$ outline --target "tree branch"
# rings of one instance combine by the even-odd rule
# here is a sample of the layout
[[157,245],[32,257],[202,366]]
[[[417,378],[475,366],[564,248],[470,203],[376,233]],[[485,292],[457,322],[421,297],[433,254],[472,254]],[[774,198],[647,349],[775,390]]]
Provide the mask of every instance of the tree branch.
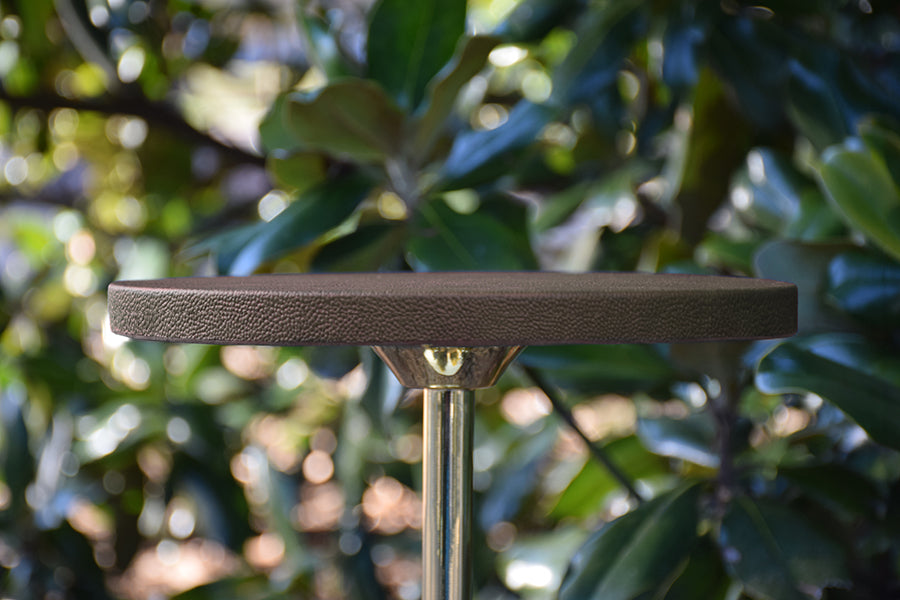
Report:
[[72,99],[49,93],[39,93],[26,96],[11,95],[0,85],[0,101],[4,102],[14,109],[25,108],[33,108],[48,111],[61,108],[67,108],[110,115],[117,114],[128,115],[142,118],[152,126],[160,126],[192,143],[214,147],[232,162],[265,166],[265,157],[224,143],[190,125],[177,110],[167,103],[151,101],[142,97],[120,97],[100,99]]
[[586,444],[593,457],[598,460],[619,483],[638,503],[642,503],[644,499],[634,486],[627,474],[619,468],[605,452],[604,449],[594,443],[577,424],[572,413],[562,400],[557,391],[553,389],[540,373],[530,367],[522,366],[523,370],[528,378],[547,396],[556,412],[567,424]]
[[716,477],[717,487],[716,497],[722,510],[731,500],[737,486],[737,471],[734,454],[734,443],[735,427],[739,416],[738,411],[738,404],[740,397],[740,386],[737,378],[733,377],[720,382],[721,386],[721,393],[715,398],[711,398],[708,406],[716,424],[716,436],[715,445],[719,458],[719,469]]

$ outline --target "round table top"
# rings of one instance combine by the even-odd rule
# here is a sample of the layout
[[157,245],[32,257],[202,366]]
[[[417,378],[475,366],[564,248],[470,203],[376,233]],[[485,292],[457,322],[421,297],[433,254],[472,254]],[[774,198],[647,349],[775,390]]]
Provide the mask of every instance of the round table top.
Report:
[[312,345],[356,345],[507,346],[606,343],[672,342],[785,337],[797,331],[797,288],[791,283],[748,278],[673,274],[514,272],[446,273],[383,273],[263,275],[244,277],[197,277],[115,282],[109,286],[109,309],[112,331],[125,336],[157,341],[291,346]]

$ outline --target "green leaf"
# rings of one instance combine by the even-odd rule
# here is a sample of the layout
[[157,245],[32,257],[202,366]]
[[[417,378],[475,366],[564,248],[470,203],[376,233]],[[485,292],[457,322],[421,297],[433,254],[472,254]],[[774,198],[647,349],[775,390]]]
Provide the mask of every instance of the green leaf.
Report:
[[386,364],[369,349],[364,349],[361,357],[367,383],[366,388],[360,400],[360,404],[369,416],[372,422],[378,425],[384,433],[391,432],[390,424],[391,418],[404,395],[404,388],[398,381]]
[[706,33],[708,39],[701,51],[707,56],[711,66],[731,88],[730,96],[740,104],[742,114],[768,131],[783,124],[784,71],[785,53],[778,40],[773,38],[782,34],[772,25],[751,19],[723,17],[718,7],[710,4],[705,6],[716,21],[707,26]]
[[520,511],[527,498],[531,497],[540,484],[539,465],[545,462],[558,437],[558,427],[552,422],[538,424],[540,428],[535,435],[527,437],[519,436],[506,453],[506,459],[491,471],[493,483],[483,496],[478,513],[478,522],[483,530],[487,531],[494,525],[500,522],[513,520]]
[[297,2],[297,20],[300,31],[304,39],[308,57],[311,61],[329,80],[333,80],[350,75],[350,69],[338,43],[339,33],[330,29],[329,24],[324,20],[312,14],[308,13],[305,9],[306,2]]
[[730,236],[717,232],[707,231],[702,241],[698,244],[696,253],[699,263],[709,268],[715,267],[736,273],[748,274],[752,272],[753,257],[761,243],[759,239],[752,238],[748,239],[734,239]]
[[427,84],[451,58],[459,39],[465,31],[466,0],[420,0],[412,3],[405,0],[381,0],[374,10],[368,32],[367,52],[370,77],[379,82],[400,105],[412,112],[421,102]]
[[286,127],[296,140],[298,146],[308,150],[324,152],[342,158],[363,162],[378,162],[399,153],[403,136],[404,116],[387,96],[382,88],[372,81],[357,79],[345,79],[329,85],[316,92],[310,93],[295,92],[288,95],[284,111]]
[[295,150],[301,145],[285,126],[286,118],[285,109],[288,103],[288,95],[284,94],[276,97],[261,121],[259,126],[260,138],[263,149],[268,153],[272,153],[278,150],[287,151]]
[[813,240],[830,237],[841,232],[841,221],[817,187],[814,181],[799,171],[787,156],[768,148],[755,148],[748,153],[744,171],[738,177],[731,195],[747,193],[748,206],[740,213],[752,222],[769,230],[791,238]]
[[788,88],[788,112],[798,130],[804,134],[819,149],[843,139],[853,131],[852,115],[841,93],[840,87],[825,73],[818,72],[796,60],[791,60],[788,66],[790,73]]
[[402,249],[406,239],[406,229],[403,225],[380,223],[360,225],[355,231],[337,239],[321,248],[312,261],[311,270],[319,272],[363,272],[387,269],[400,269],[398,264],[402,259]]
[[892,124],[893,128],[888,128],[888,125],[883,125],[873,120],[867,120],[859,125],[859,133],[865,144],[873,153],[882,158],[892,177],[895,184],[900,186],[900,135],[897,131],[897,124]]
[[680,170],[680,182],[672,181],[678,190],[675,199],[679,206],[681,215],[681,235],[684,241],[692,245],[699,243],[707,232],[707,225],[715,212],[721,207],[723,198],[728,195],[732,173],[744,163],[752,140],[752,129],[735,107],[728,88],[720,77],[708,67],[701,71],[697,84],[693,88],[692,108],[693,124],[686,136],[686,150],[680,158],[671,161],[673,167]]
[[661,496],[612,522],[593,535],[574,557],[559,592],[559,600],[629,600],[652,595],[669,583],[671,577],[686,559],[697,540],[699,487],[695,485],[682,488]]
[[[574,214],[577,209],[584,203],[590,200],[593,195],[606,191],[604,187],[585,182],[581,182],[568,187],[543,199],[536,208],[533,218],[534,230],[539,233],[543,233],[553,228],[561,225]],[[621,193],[622,189],[614,188],[612,192]]]
[[896,259],[900,261],[900,194],[883,159],[872,151],[860,146],[858,140],[852,139],[842,145],[830,147],[823,155],[823,161],[819,173],[826,192],[839,208],[849,225],[863,232],[871,241]]
[[[63,522],[58,528],[48,532],[48,546],[53,549],[53,552],[37,561],[37,565],[47,567],[48,558],[59,560],[61,568],[70,569],[79,575],[74,580],[69,592],[75,597],[90,598],[100,600],[108,600],[112,598],[103,582],[103,574],[95,559],[92,544],[81,532],[77,531],[67,522]],[[28,541],[34,545],[33,540]]]
[[350,216],[367,194],[371,186],[368,180],[359,176],[351,176],[322,183],[304,194],[271,221],[251,226],[249,238],[235,254],[227,268],[229,275],[247,275],[255,271],[261,264],[315,241],[318,237],[341,224]]
[[718,467],[719,457],[713,447],[716,434],[716,427],[711,415],[706,412],[700,412],[681,419],[667,418],[642,418],[638,420],[637,434],[647,448],[655,454],[677,458],[708,467]]
[[844,224],[840,217],[818,188],[805,188],[801,194],[800,199],[800,209],[797,218],[791,222],[785,231],[785,236],[790,238],[813,241],[824,240],[837,237],[845,237],[846,229]]
[[287,155],[272,152],[267,158],[266,168],[280,187],[293,188],[299,192],[304,191],[313,185],[320,182],[326,176],[326,162],[321,155],[309,152],[297,152]]
[[19,519],[27,510],[25,491],[36,475],[36,463],[30,447],[29,433],[21,410],[26,403],[26,388],[20,382],[11,382],[0,389],[0,421],[2,428],[3,445],[2,450],[2,473],[11,493],[9,512]]
[[829,266],[834,257],[852,248],[850,244],[826,243],[809,243],[775,240],[763,245],[754,258],[754,270],[757,276],[766,278],[794,283],[798,288],[798,330],[800,334],[807,333],[852,329],[853,325],[846,317],[826,302],[825,295],[827,284]]
[[311,370],[319,377],[338,380],[354,369],[360,362],[360,348],[353,346],[315,346],[307,349],[305,358]]
[[698,47],[703,40],[705,33],[702,27],[695,22],[695,14],[691,11],[685,10],[682,5],[676,4],[668,17],[663,42],[664,52],[662,70],[662,79],[665,84],[678,91],[687,89],[696,84],[699,74]]
[[424,159],[440,132],[442,126],[452,111],[456,99],[463,86],[482,70],[491,51],[497,44],[499,40],[492,37],[477,36],[462,39],[453,59],[430,83],[428,89],[427,104],[423,114],[417,119],[414,145],[415,155]]
[[742,495],[733,502],[723,520],[719,534],[719,542],[728,571],[744,584],[744,591],[752,597],[761,600],[780,600],[801,599],[806,597],[800,590],[812,593],[825,587],[846,584],[849,580],[844,553],[840,547],[800,514],[787,507],[768,503],[756,502]]
[[[512,547],[502,552],[497,558],[497,573],[510,585],[525,595],[530,590],[539,590],[549,593],[558,589],[568,565],[568,558],[583,544],[587,534],[582,527],[569,525],[546,533],[534,534],[523,534],[516,537]],[[522,568],[534,569],[541,568],[544,575],[540,581],[522,583]]]
[[664,600],[726,600],[731,583],[722,563],[718,550],[709,535],[702,536],[691,554],[686,564],[664,596],[656,596]]
[[540,370],[556,385],[565,389],[573,389],[590,393],[601,391],[605,393],[629,393],[641,390],[651,390],[665,384],[678,373],[667,360],[652,345],[626,344],[609,345],[535,346],[527,348],[517,359],[520,363]]
[[581,0],[523,0],[517,4],[510,14],[494,29],[493,34],[503,38],[505,42],[516,43],[524,43],[540,41],[557,26],[581,14],[580,8]]
[[[551,516],[559,519],[567,517],[585,518],[595,514],[602,509],[610,493],[622,489],[621,485],[609,472],[605,467],[596,460],[589,458],[559,497],[551,511]],[[666,461],[649,452],[637,437],[632,435],[605,444],[602,449],[612,462],[618,465],[632,480],[657,476],[667,473]]]
[[477,212],[464,215],[456,212],[440,199],[419,206],[419,213],[406,249],[417,270],[439,271],[458,270],[522,270],[535,269],[537,265],[527,236],[525,223],[526,217],[524,208],[502,201],[485,202]]
[[827,294],[830,301],[843,310],[861,320],[881,329],[900,326],[900,265],[883,256],[857,251],[853,251],[837,255],[829,265],[828,272]]
[[854,342],[851,336],[820,335],[811,338],[784,343],[775,348],[760,361],[756,377],[756,386],[767,393],[812,392],[830,400],[855,421],[877,442],[900,450],[900,375],[900,365],[895,358],[877,356],[864,341]]
[[442,181],[441,187],[447,190],[468,187],[487,181],[509,170],[514,166],[513,161],[514,155],[534,142],[539,133],[553,119],[557,112],[554,108],[525,101],[519,101],[510,112],[507,121],[496,129],[490,130],[467,131],[457,136],[439,176]]
[[244,247],[258,236],[260,231],[268,224],[264,222],[258,222],[243,227],[239,227],[216,234],[191,244],[183,252],[184,259],[195,259],[208,253],[213,257],[216,263],[217,273],[224,274],[228,272],[235,259]]
[[778,469],[778,475],[805,492],[810,499],[823,505],[831,511],[844,515],[849,519],[868,518],[878,513],[882,493],[872,481],[860,473],[840,464],[834,463],[798,466],[783,466]]
[[279,471],[270,465],[266,459],[260,454],[258,460],[266,464],[265,472],[260,474],[260,484],[265,487],[267,494],[266,511],[270,527],[282,538],[284,545],[284,556],[279,567],[285,572],[294,575],[307,571],[313,566],[313,561],[309,551],[304,545],[293,524],[292,512],[296,502],[296,491],[298,483],[296,479]]
[[575,29],[579,42],[573,46],[568,55],[555,70],[552,78],[553,88],[550,102],[564,107],[571,102],[589,101],[598,91],[598,87],[615,86],[615,75],[621,68],[628,49],[637,36],[621,29],[629,30],[633,19],[639,17],[644,8],[643,3],[633,0],[621,0],[616,2],[599,5],[585,13]]

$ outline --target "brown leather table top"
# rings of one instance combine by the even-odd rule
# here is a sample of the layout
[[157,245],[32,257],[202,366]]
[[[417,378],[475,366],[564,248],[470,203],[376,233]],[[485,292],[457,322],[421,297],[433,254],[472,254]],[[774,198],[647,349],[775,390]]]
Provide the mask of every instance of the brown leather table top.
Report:
[[475,273],[380,273],[264,275],[245,277],[180,278],[115,282],[109,286],[109,311],[113,332],[130,337],[150,340],[220,344],[307,345],[412,345],[487,346],[694,341],[785,337],[795,333],[797,320],[797,290],[793,284],[761,279],[693,275],[618,273],[481,272]]

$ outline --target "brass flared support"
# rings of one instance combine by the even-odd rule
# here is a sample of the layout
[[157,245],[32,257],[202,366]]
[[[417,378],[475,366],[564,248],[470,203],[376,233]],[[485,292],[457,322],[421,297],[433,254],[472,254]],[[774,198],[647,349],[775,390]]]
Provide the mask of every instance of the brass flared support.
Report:
[[474,389],[491,387],[522,348],[518,347],[394,347],[374,348],[404,386],[424,389],[423,499],[422,600],[469,600],[472,595],[471,542],[472,465]]

